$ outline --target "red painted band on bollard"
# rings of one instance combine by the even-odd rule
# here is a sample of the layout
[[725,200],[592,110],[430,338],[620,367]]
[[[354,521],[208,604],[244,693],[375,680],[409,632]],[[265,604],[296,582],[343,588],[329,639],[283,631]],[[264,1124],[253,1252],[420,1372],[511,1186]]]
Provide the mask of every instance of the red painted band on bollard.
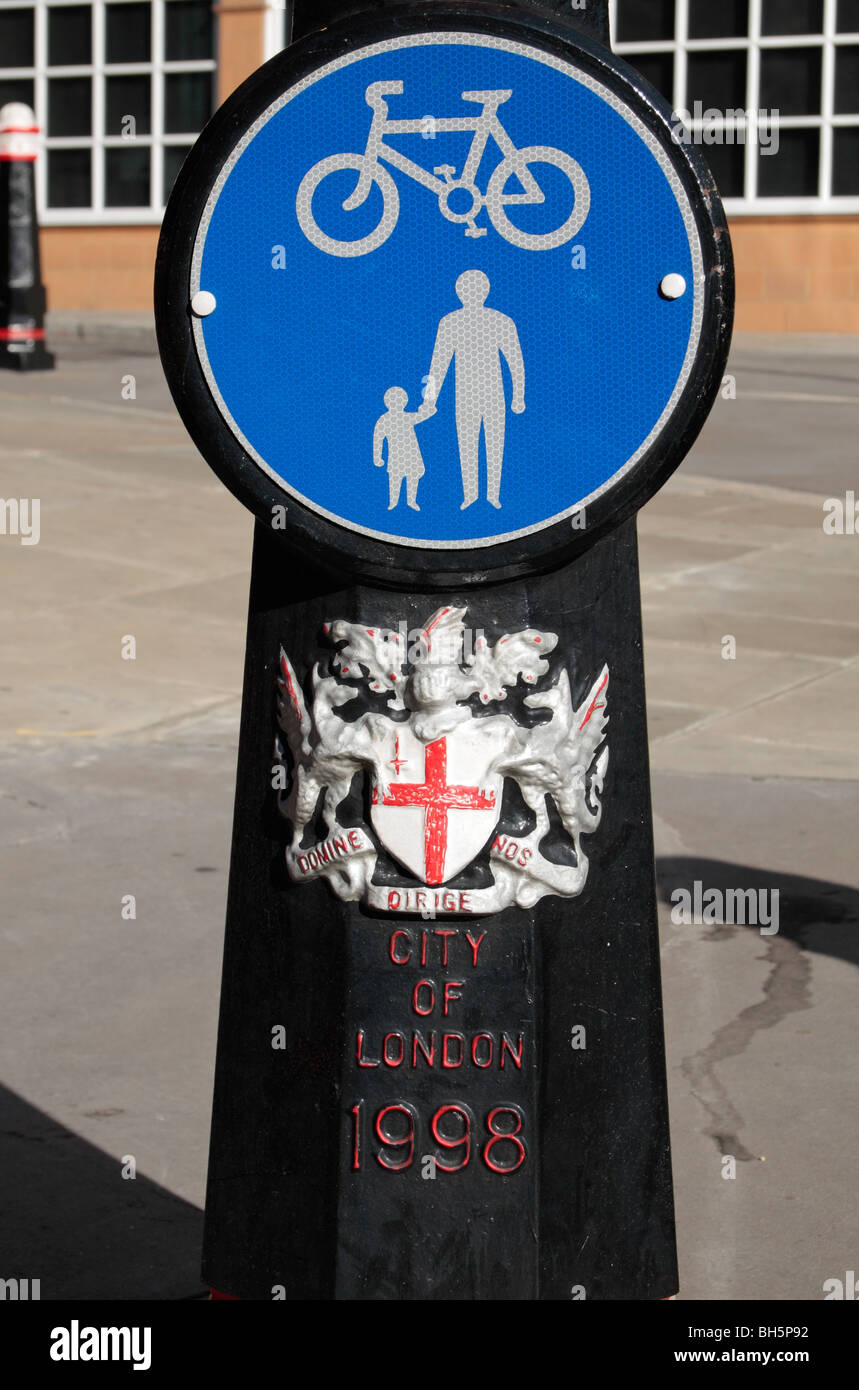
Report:
[[5,328],[0,328],[0,341],[42,340],[45,338],[45,331],[41,328],[31,328],[10,326]]

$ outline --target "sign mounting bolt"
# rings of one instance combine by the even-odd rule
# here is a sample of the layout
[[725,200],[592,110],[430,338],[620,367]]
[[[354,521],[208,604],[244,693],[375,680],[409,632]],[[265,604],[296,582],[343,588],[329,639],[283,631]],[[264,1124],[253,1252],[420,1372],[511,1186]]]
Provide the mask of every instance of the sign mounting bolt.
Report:
[[687,287],[685,278],[678,273],[673,272],[664,276],[659,285],[659,292],[662,297],[668,300],[676,300],[683,296]]
[[201,318],[210,315],[216,307],[217,302],[215,297],[211,292],[203,290],[199,290],[192,296],[190,304],[191,309],[194,315]]

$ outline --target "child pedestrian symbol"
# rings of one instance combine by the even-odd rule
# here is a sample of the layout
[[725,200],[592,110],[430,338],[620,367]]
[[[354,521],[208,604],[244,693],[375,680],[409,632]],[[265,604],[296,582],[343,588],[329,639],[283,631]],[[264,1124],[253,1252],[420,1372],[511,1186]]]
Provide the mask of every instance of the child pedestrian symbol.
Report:
[[420,511],[417,501],[417,485],[425,469],[415,430],[416,426],[437,412],[433,401],[426,401],[417,411],[407,412],[408,394],[402,387],[388,388],[384,396],[386,411],[377,421],[374,432],[373,453],[375,467],[383,467],[387,461],[389,488],[389,511],[398,505],[403,481],[405,480],[407,503],[412,510]]

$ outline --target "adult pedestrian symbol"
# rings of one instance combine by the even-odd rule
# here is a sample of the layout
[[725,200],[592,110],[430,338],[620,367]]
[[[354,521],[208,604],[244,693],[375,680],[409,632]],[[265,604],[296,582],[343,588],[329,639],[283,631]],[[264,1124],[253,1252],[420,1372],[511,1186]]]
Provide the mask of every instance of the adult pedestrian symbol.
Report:
[[471,582],[469,555],[482,550],[482,572],[502,575],[573,553],[643,503],[685,455],[715,391],[724,253],[712,226],[718,204],[703,197],[697,154],[672,139],[670,121],[606,51],[552,44],[535,29],[474,28],[372,29],[287,50],[254,76],[214,120],[185,166],[167,214],[161,252],[174,327],[165,362],[179,407],[206,458],[259,518],[368,575],[430,573]]
[[507,406],[501,364],[505,360],[512,380],[512,412],[520,414],[525,410],[523,357],[515,323],[507,316],[485,305],[491,282],[479,269],[464,272],[456,282],[456,290],[463,307],[444,317],[439,325],[426,391],[434,402],[451,365],[455,361],[456,424],[463,488],[462,511],[478,500],[479,446],[482,429],[485,451],[488,501],[496,508],[501,509],[500,492]]

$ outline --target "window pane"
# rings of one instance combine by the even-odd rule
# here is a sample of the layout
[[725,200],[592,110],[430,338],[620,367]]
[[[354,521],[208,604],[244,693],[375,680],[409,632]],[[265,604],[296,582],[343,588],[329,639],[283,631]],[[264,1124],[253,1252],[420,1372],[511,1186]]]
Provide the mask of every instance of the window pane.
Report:
[[210,0],[167,0],[165,7],[165,56],[168,61],[211,58],[213,52],[212,33],[213,18]]
[[4,67],[32,67],[34,63],[34,9],[23,9],[0,10],[0,65]]
[[91,8],[87,5],[77,6],[53,6],[48,8],[48,61],[50,66],[85,64],[91,63]]
[[782,129],[779,134],[778,153],[758,153],[758,191],[761,196],[816,196],[818,189],[819,148],[819,135],[817,130]]
[[859,114],[859,47],[847,46],[836,48],[835,91],[835,114]]
[[689,0],[689,37],[694,38],[725,37],[745,37],[748,32],[748,0],[720,0],[719,4],[714,4],[714,0]]
[[150,3],[129,3],[125,4],[110,4],[106,6],[106,63],[118,63],[145,62],[150,61],[151,25]]
[[166,203],[181,167],[190,150],[191,146],[165,146],[163,153],[164,174],[163,193],[163,202]]
[[141,146],[126,148],[109,148],[105,150],[105,204],[109,207],[148,207],[150,200],[150,148]]
[[746,55],[744,51],[724,51],[711,53],[689,53],[686,108],[692,109],[695,101],[700,101],[704,109],[715,109],[721,112],[745,107],[746,67]]
[[148,75],[107,77],[105,81],[106,89],[106,132],[111,135],[123,135],[127,138],[151,132],[151,83]]
[[673,55],[669,53],[647,54],[637,53],[624,56],[665,98],[670,104],[673,99]]
[[674,0],[618,0],[618,11],[616,40],[622,42],[666,40],[674,38]]
[[47,154],[48,166],[48,205],[53,208],[89,207],[91,203],[90,182],[90,151],[86,149],[67,149],[63,150],[49,150]]
[[0,78],[0,107],[8,102],[23,102],[32,108],[34,104],[34,84],[32,79],[10,79]]
[[170,74],[165,77],[165,105],[164,128],[166,133],[197,133],[210,117],[212,105],[212,73],[192,73]]
[[91,134],[91,79],[87,77],[69,78],[51,78],[48,82],[48,135],[60,137]]
[[859,196],[859,128],[835,129],[834,138],[833,196]]
[[763,50],[761,56],[760,104],[767,110],[777,109],[784,116],[810,114],[819,116],[821,109],[821,76],[822,50],[818,48]]
[[859,0],[838,0],[837,7],[837,31],[844,33],[850,33],[859,32]]
[[744,163],[745,147],[737,144],[710,145],[698,148],[712,172],[719,192],[722,198],[742,196],[744,191]]
[[762,34],[767,35],[798,34],[813,34],[822,33],[823,17],[823,0],[763,0],[762,17]]

